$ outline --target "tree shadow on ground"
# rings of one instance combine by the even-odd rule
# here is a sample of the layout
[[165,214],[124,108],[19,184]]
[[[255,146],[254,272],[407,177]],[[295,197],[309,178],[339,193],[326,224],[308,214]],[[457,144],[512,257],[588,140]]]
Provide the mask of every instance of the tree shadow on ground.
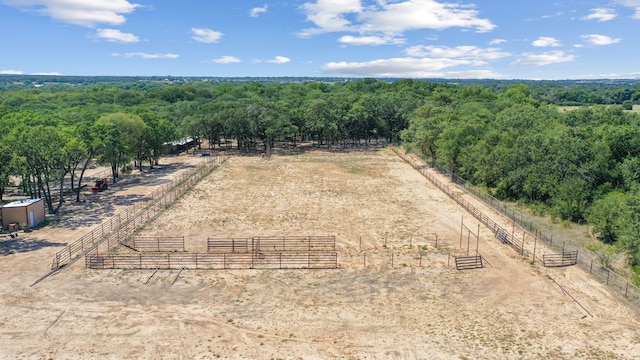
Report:
[[62,247],[68,245],[65,243],[57,243],[51,242],[47,240],[35,239],[31,239],[18,237],[12,239],[0,240],[0,256],[6,256],[18,253],[23,253],[27,252],[34,251],[47,247]]
[[[117,214],[117,208],[130,206],[146,199],[146,195],[150,194],[155,187],[165,184],[170,183],[173,179],[163,177],[173,174],[180,170],[193,167],[193,165],[181,163],[173,163],[165,165],[157,165],[152,169],[146,168],[141,172],[137,171],[133,174],[121,177],[116,184],[110,184],[108,189],[97,193],[86,192],[82,197],[82,202],[76,202],[71,199],[65,203],[58,214],[55,222],[52,226],[56,228],[74,229],[96,225]],[[121,195],[117,193],[136,186],[150,186],[144,194],[125,194]]]
[[101,201],[102,192],[98,194],[90,194],[80,202],[67,203],[61,210],[52,226],[55,228],[62,228],[74,230],[80,227],[87,227],[99,224],[107,217],[113,216],[115,209],[113,200],[107,201]]

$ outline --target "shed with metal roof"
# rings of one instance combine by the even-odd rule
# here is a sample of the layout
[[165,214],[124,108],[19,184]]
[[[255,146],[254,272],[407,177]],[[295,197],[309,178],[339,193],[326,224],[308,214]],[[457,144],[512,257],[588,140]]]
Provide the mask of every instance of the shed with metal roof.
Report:
[[14,201],[4,205],[1,210],[2,218],[2,225],[4,229],[15,230],[23,229],[27,227],[32,228],[45,221],[45,209],[43,199],[25,199]]

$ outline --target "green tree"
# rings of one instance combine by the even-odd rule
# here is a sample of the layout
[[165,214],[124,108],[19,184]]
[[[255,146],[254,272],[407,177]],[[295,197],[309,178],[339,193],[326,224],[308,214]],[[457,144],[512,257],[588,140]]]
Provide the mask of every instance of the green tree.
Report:
[[130,114],[120,113],[115,113],[102,116],[96,122],[95,126],[97,137],[100,141],[100,160],[110,165],[114,184],[119,176],[119,169],[129,163],[136,155],[139,143],[144,133],[145,125],[144,121],[139,116]]
[[623,192],[615,191],[608,194],[603,198],[594,201],[587,215],[587,220],[592,226],[592,233],[601,241],[608,244],[614,244],[620,237],[624,228],[623,219],[628,216],[627,201],[627,197]]
[[417,149],[419,153],[427,157],[434,165],[438,160],[438,148],[437,143],[440,138],[442,133],[449,123],[449,115],[444,108],[437,107],[432,104],[427,104],[414,111],[410,118],[409,127],[401,132],[401,138],[409,149],[413,148]]
[[0,139],[0,201],[3,201],[3,196],[5,192],[6,188],[12,184],[11,179],[12,175],[16,174],[16,168],[14,152],[11,147],[4,139]]

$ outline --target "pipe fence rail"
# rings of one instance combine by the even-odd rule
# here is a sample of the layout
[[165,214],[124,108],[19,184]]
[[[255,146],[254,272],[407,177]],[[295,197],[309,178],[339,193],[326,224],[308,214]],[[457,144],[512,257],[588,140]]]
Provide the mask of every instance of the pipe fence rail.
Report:
[[543,263],[545,267],[558,267],[571,266],[577,264],[578,251],[577,250],[573,251],[564,252],[561,254],[543,254]]
[[88,252],[97,253],[100,245],[106,242],[107,251],[119,245],[121,241],[125,241],[140,227],[148,221],[156,216],[192,186],[202,179],[225,161],[228,157],[204,157],[202,162],[198,163],[195,167],[176,175],[173,181],[163,185],[146,196],[139,202],[126,208],[91,231],[59,251],[54,257],[51,269],[55,270],[59,269]]
[[[392,147],[392,151],[424,176],[433,184],[475,217],[488,228],[492,230],[498,240],[511,246],[523,256],[530,257],[533,261],[542,260],[536,253],[536,243],[540,241],[561,254],[567,253],[565,241],[554,241],[552,234],[548,236],[542,233],[541,228],[538,224],[514,208],[507,205],[496,199],[482,190],[456,175],[441,169],[429,166],[424,163],[419,163],[402,152],[396,147]],[[633,302],[636,306],[640,306],[640,288],[632,284],[631,280],[609,268],[600,265],[598,261],[583,251],[577,251],[575,264],[583,269],[588,271],[597,279],[601,281],[617,292]],[[503,228],[462,197],[459,193],[438,179],[438,178],[427,170],[432,169],[450,178],[452,182],[511,220],[514,228],[511,232]],[[525,236],[531,237],[533,244],[533,252],[525,249]],[[518,239],[515,234],[516,225],[524,230],[522,234],[522,240]]]
[[460,256],[454,257],[455,261],[456,269],[459,270],[468,270],[482,268],[484,268],[482,255],[478,254],[473,256]]
[[229,252],[233,253],[238,252],[283,251],[336,251],[335,240],[335,236],[286,236],[282,237],[262,237],[240,238],[207,238],[207,252]]
[[122,244],[138,252],[143,251],[149,252],[150,251],[162,252],[173,251],[180,251],[185,252],[185,244],[184,237],[167,237],[151,236],[147,237],[135,236],[120,242]]
[[336,251],[320,251],[292,252],[218,253],[168,253],[160,254],[148,253],[128,254],[124,255],[110,254],[99,255],[95,254],[86,254],[85,259],[87,268],[94,269],[180,269],[207,270],[252,269],[334,269],[338,267]]

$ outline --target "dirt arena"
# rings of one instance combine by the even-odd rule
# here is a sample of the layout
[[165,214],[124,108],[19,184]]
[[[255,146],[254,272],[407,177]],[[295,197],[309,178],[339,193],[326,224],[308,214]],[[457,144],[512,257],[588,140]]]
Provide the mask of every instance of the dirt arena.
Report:
[[[388,149],[373,152],[343,153],[308,152],[300,155],[261,157],[232,157],[143,230],[138,235],[184,236],[187,251],[205,252],[207,237],[335,235],[339,269],[321,270],[159,270],[86,270],[83,259],[34,285],[49,270],[54,253],[98,224],[97,218],[109,217],[199,159],[195,157],[175,158],[150,183],[112,188],[108,199],[88,198],[84,205],[70,205],[64,218],[58,223],[22,236],[23,246],[0,254],[0,359],[460,359],[636,359],[640,357],[640,320],[638,312],[576,267],[546,268],[523,259],[481,226],[479,241],[464,234],[461,248],[461,219],[468,228],[476,229],[479,223]],[[457,271],[451,256],[466,254],[468,243],[472,253],[477,247],[488,263],[484,269]],[[483,207],[497,222],[500,218]]]

